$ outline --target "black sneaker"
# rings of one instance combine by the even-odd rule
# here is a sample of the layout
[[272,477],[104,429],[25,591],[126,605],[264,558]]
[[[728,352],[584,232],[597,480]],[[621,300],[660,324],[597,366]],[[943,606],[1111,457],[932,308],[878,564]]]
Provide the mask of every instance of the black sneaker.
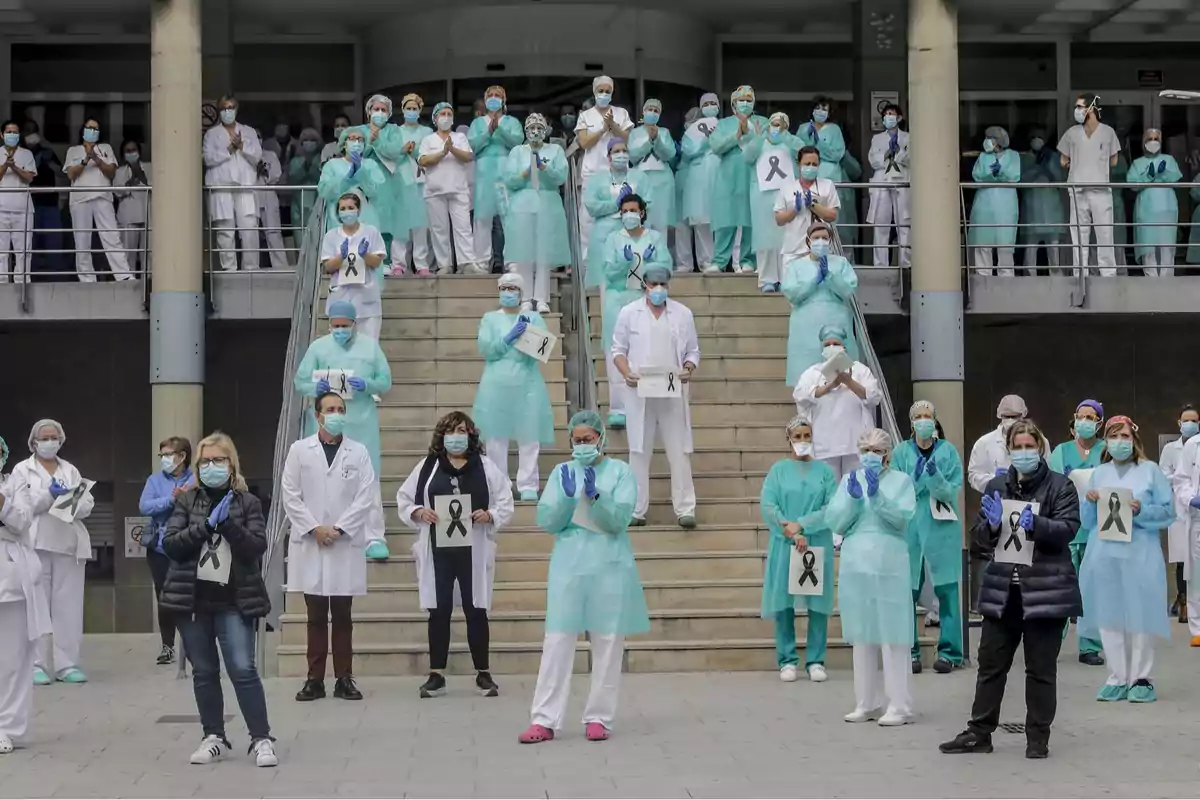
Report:
[[336,680],[333,694],[335,698],[347,700],[362,700],[363,696],[360,690],[358,690],[352,677],[345,677]]
[[1041,742],[1035,742],[1029,741],[1027,745],[1025,756],[1028,759],[1047,759],[1049,754],[1048,744]]
[[955,665],[946,658],[939,657],[935,662],[933,666],[935,672],[939,674],[947,674],[953,671]]
[[478,673],[476,679],[476,685],[482,696],[487,697],[494,697],[498,696],[498,686],[491,677],[490,672],[485,670]]
[[919,658],[913,658],[911,665],[912,674],[921,674],[923,668],[922,663]]
[[175,655],[173,647],[166,645],[162,645],[160,652],[156,660],[156,665],[168,665],[174,663]]
[[966,729],[951,741],[940,744],[938,749],[945,754],[992,753],[994,749],[992,743],[990,735],[981,735]]
[[326,694],[324,683],[322,680],[308,679],[302,688],[295,697],[296,701],[303,702],[307,702],[325,698]]
[[437,672],[431,672],[427,680],[419,689],[419,694],[421,698],[429,698],[438,697],[444,695],[446,690],[446,682],[443,676]]
[[1104,666],[1106,662],[1103,656],[1099,653],[1087,652],[1089,653],[1080,653],[1078,659],[1080,663],[1090,666]]

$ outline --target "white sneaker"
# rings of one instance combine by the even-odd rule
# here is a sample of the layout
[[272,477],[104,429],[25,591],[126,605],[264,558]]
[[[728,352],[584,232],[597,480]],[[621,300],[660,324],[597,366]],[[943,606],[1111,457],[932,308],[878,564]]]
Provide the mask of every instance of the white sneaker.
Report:
[[911,716],[888,710],[878,721],[878,725],[884,727],[893,727],[906,725],[911,722]]
[[828,678],[827,672],[823,665],[819,664],[812,664],[807,670],[810,681],[815,682],[825,682]]
[[852,712],[844,716],[844,720],[849,723],[863,723],[876,720],[880,718],[881,713],[881,709],[867,710],[856,709]]
[[229,751],[229,745],[222,737],[215,735],[210,735],[203,740],[200,746],[190,757],[190,763],[194,765],[203,765],[210,764],[223,759]]
[[550,307],[547,303],[543,302],[537,302],[537,310],[539,314],[547,314],[551,311]]
[[532,311],[534,306],[532,301],[523,301],[518,309],[522,312]]
[[3,755],[12,753],[14,749],[14,745],[11,739],[5,735],[0,734],[0,755]]
[[780,680],[783,682],[795,682],[797,679],[797,669],[795,665],[785,665],[780,670]]
[[274,767],[278,765],[278,758],[274,750],[272,741],[268,739],[260,739],[252,744],[252,751],[255,755],[256,765],[259,767]]

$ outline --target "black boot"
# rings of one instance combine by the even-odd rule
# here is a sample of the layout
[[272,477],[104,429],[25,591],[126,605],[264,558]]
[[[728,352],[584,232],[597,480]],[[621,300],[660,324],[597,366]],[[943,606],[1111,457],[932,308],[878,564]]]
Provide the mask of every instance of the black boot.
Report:
[[297,694],[295,699],[300,702],[308,702],[327,697],[323,680],[312,679],[308,679],[301,690]]
[[1049,751],[1047,742],[1028,740],[1025,755],[1027,759],[1043,759],[1048,758]]
[[346,677],[335,680],[334,697],[347,700],[362,700],[363,696],[361,692],[356,686],[353,677]]

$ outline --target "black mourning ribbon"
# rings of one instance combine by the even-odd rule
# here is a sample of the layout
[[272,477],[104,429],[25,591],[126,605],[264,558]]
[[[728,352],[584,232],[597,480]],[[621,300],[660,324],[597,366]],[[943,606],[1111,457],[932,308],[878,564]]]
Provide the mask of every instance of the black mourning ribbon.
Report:
[[935,499],[937,513],[952,513],[952,510],[948,504],[938,499]]
[[1107,531],[1115,525],[1119,533],[1125,536],[1129,535],[1120,517],[1121,502],[1118,494],[1114,492],[1110,494],[1108,502],[1110,517],[1102,528],[1101,532]]
[[350,390],[348,384],[348,379],[346,374],[344,371],[340,373],[339,380],[339,389],[336,391],[340,394],[348,394]]
[[1010,534],[1004,545],[1005,550],[1009,549],[1010,545],[1015,545],[1015,550],[1019,552],[1023,549],[1022,537],[1018,536],[1017,532],[1020,528],[1018,521],[1020,517],[1020,512],[1013,511],[1010,515],[1009,520]]
[[78,506],[83,496],[86,492],[85,484],[82,483],[72,491],[61,498],[56,508],[60,510],[67,510],[73,519],[77,512]]
[[353,252],[349,252],[347,258],[347,262],[346,277],[348,278],[352,275],[359,276],[359,271],[357,265],[357,255]]
[[770,181],[777,176],[781,178],[786,178],[786,176],[779,164],[780,160],[779,156],[771,155],[768,159],[771,172],[766,176],[765,180]]
[[676,391],[675,382],[675,373],[669,372],[667,376],[668,378],[668,384],[667,389],[670,393]]
[[206,548],[197,567],[202,567],[211,560],[212,569],[220,569],[221,567],[218,554],[219,552],[218,548],[221,541],[221,536],[216,535],[206,541]]
[[807,581],[811,581],[812,587],[819,587],[819,582],[815,573],[816,558],[815,554],[811,550],[807,550],[801,554],[803,571],[798,581],[798,587],[803,587]]
[[447,528],[446,535],[448,539],[454,535],[456,529],[465,539],[467,536],[467,531],[462,519],[463,507],[461,501],[454,499],[448,505],[448,512],[451,516],[451,520]]
[[549,337],[543,337],[541,344],[538,350],[538,355],[546,355],[546,349],[549,343]]

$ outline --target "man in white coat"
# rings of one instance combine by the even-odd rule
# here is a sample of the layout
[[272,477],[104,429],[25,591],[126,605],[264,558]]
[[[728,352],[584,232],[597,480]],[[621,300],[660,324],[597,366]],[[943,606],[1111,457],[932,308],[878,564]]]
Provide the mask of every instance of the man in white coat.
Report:
[[367,448],[341,434],[345,426],[345,401],[336,393],[328,392],[317,398],[315,412],[319,426],[317,434],[297,441],[290,447],[281,481],[283,505],[291,527],[288,550],[288,591],[303,592],[308,616],[307,639],[308,679],[296,697],[297,701],[311,701],[325,697],[326,658],[330,648],[329,619],[332,615],[332,650],[335,679],[334,697],[350,700],[362,700],[352,675],[352,598],[367,594],[365,547],[373,510],[380,502],[379,488]]
[[[670,468],[673,508],[681,529],[696,528],[696,497],[689,454],[693,451],[688,384],[700,361],[699,341],[692,312],[685,305],[667,298],[671,269],[656,265],[645,271],[646,296],[623,307],[620,313],[613,334],[612,350],[614,365],[631,390],[627,396],[626,420],[631,465],[638,482],[638,495],[632,522],[632,526],[645,526],[650,502],[650,466],[657,434],[661,436]],[[640,380],[651,377],[658,388],[651,390],[649,383],[638,390]]]
[[1200,433],[1187,439],[1175,464],[1171,480],[1176,500],[1176,509],[1186,509],[1183,519],[1186,530],[1186,552],[1183,556],[1184,579],[1186,583],[1186,610],[1192,647],[1200,647],[1200,580],[1194,579],[1194,566],[1200,555]]
[[[882,111],[884,130],[873,137],[869,154],[869,163],[874,170],[871,183],[884,185],[871,187],[868,220],[874,227],[874,266],[890,266],[889,249],[892,226],[896,228],[899,250],[899,266],[911,266],[911,250],[909,246],[911,219],[909,177],[910,170],[909,133],[898,128],[902,117],[899,106],[889,103]],[[886,184],[906,184],[901,186],[886,186]]]
[[[262,148],[258,134],[252,127],[236,123],[238,104],[234,98],[225,95],[219,102],[220,123],[206,131],[203,141],[203,155],[206,168],[205,183],[207,187],[253,187],[258,185],[258,166],[262,158]],[[259,264],[258,202],[255,191],[212,191],[210,195],[210,216],[216,235],[220,266],[223,271],[237,271],[237,258],[234,243],[234,230],[236,226],[241,247],[243,269],[257,269]]]
[[[1176,494],[1175,501],[1175,521],[1167,528],[1167,539],[1168,563],[1175,564],[1176,594],[1169,613],[1177,616],[1179,622],[1190,621],[1188,594],[1192,566],[1191,562],[1189,497],[1185,499]],[[1200,412],[1190,402],[1182,407],[1178,422],[1181,436],[1163,446],[1159,460],[1159,467],[1169,482],[1174,486],[1174,475],[1179,466],[1184,448],[1190,438],[1200,433]]]
[[276,140],[271,140],[263,148],[262,157],[256,168],[259,185],[265,187],[255,193],[259,209],[260,217],[272,268],[279,270],[287,269],[289,265],[284,244],[278,192],[273,187],[281,182],[283,175],[279,154],[275,151],[279,146]]

